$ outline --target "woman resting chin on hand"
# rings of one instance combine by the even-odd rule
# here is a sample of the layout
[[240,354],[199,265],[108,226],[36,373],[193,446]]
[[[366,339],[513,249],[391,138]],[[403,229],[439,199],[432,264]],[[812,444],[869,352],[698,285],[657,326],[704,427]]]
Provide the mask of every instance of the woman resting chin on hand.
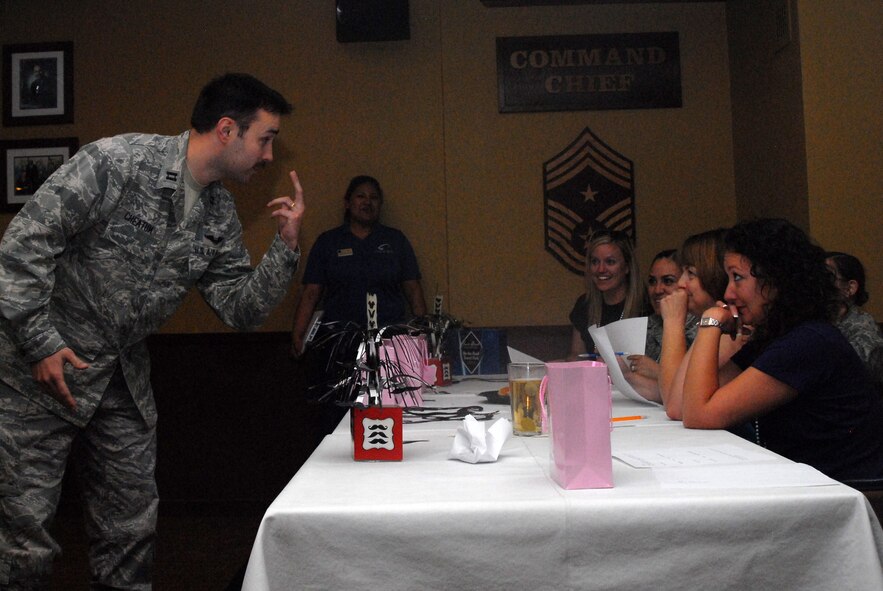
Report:
[[[685,428],[723,429],[754,420],[758,443],[794,461],[809,464],[833,478],[843,480],[881,478],[883,474],[883,403],[854,349],[831,322],[837,311],[837,292],[825,263],[825,253],[801,230],[786,220],[764,219],[738,223],[725,237],[724,267],[729,278],[725,294],[726,307],[710,307],[703,314],[687,365],[683,388],[682,413]],[[723,334],[736,334],[740,322],[754,328],[749,341],[721,368],[718,362]]]
[[[660,371],[659,361],[663,336],[663,319],[661,315],[661,301],[667,296],[679,290],[678,282],[683,270],[678,260],[676,250],[664,250],[656,254],[652,262],[646,284],[647,293],[653,312],[648,319],[645,355],[630,355],[626,359],[618,358],[626,380],[639,394],[651,401],[663,402],[658,382]],[[695,318],[690,315],[681,320],[688,346],[695,335]]]
[[[658,388],[668,416],[679,421],[682,417],[683,380],[692,349],[691,344],[696,334],[696,320],[704,311],[723,299],[727,284],[727,278],[723,265],[723,241],[726,230],[719,228],[687,237],[679,252],[678,258],[682,266],[682,272],[677,282],[677,289],[660,299],[659,306],[663,326],[662,331],[660,365],[658,376]],[[742,343],[722,338],[718,365],[724,364]]]

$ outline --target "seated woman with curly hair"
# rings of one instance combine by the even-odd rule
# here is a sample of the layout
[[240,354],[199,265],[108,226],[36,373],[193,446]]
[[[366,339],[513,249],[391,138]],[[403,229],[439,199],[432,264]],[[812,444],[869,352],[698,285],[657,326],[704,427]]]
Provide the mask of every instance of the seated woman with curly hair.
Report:
[[[821,248],[813,244],[804,232],[784,219],[762,219],[738,223],[726,234],[724,264],[729,279],[723,304],[704,310],[686,371],[682,404],[683,424],[689,428],[720,429],[754,419],[758,443],[794,461],[809,464],[836,480],[883,479],[883,403],[855,350],[832,322],[838,310],[838,297]],[[717,366],[721,333],[736,335],[742,323],[754,327],[749,342],[722,367]]]

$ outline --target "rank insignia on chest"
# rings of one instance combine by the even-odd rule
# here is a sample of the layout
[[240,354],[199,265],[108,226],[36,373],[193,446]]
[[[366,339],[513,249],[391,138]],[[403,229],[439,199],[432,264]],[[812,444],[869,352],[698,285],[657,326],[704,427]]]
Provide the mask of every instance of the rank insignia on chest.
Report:
[[354,251],[350,248],[344,248],[342,249],[338,249],[337,252],[337,256],[340,257],[345,257],[352,256]]
[[204,245],[197,245],[194,249],[194,253],[200,256],[210,258],[214,258],[218,253],[218,249],[214,248]]

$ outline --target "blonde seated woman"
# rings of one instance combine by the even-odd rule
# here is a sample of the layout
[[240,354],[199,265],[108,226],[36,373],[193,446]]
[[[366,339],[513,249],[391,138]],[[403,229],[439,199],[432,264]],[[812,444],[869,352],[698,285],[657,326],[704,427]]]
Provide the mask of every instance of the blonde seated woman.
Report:
[[594,233],[587,244],[585,273],[586,293],[578,298],[569,316],[572,327],[571,347],[567,360],[573,361],[595,352],[595,346],[588,330],[590,326],[598,325],[602,326],[626,318],[640,317],[648,314],[649,310],[645,300],[645,293],[630,237],[625,232],[604,230]]

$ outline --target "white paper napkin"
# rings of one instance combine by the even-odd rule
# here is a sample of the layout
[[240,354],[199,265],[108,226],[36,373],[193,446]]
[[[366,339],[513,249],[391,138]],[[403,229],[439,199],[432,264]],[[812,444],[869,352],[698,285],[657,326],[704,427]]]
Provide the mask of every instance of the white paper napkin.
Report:
[[512,427],[509,419],[501,418],[497,420],[487,428],[484,422],[479,422],[472,415],[467,415],[455,435],[453,444],[448,457],[470,463],[493,462],[497,460],[503,445],[512,434]]

